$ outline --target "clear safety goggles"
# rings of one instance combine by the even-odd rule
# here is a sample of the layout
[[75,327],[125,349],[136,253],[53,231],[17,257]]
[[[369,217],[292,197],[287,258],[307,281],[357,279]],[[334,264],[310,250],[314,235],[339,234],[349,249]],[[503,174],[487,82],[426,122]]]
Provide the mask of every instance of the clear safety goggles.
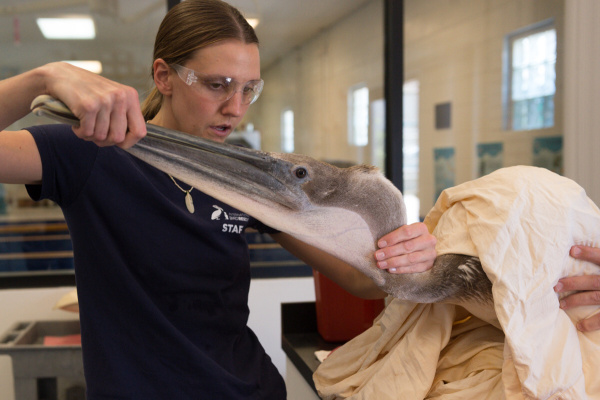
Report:
[[215,75],[208,76],[183,66],[176,64],[169,65],[174,69],[185,84],[196,89],[204,96],[216,102],[224,102],[232,98],[237,91],[241,93],[242,104],[247,105],[254,103],[258,98],[263,90],[264,82],[262,79],[249,81],[245,83],[239,83],[232,78]]

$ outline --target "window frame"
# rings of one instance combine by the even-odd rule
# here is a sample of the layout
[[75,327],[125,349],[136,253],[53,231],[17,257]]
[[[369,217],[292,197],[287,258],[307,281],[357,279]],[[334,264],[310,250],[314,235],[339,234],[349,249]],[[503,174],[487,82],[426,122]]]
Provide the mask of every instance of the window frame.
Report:
[[[503,82],[502,87],[503,129],[507,131],[512,131],[519,132],[529,130],[546,129],[554,126],[556,113],[553,111],[553,124],[550,126],[546,126],[538,128],[531,128],[515,130],[513,124],[513,111],[514,107],[512,98],[513,74],[513,45],[516,40],[542,32],[553,29],[555,30],[556,38],[558,43],[558,33],[554,17],[539,22],[516,30],[506,35],[504,40],[503,53]],[[558,59],[555,62],[555,85],[556,83],[556,66]],[[556,87],[553,95],[556,96]],[[558,58],[558,53],[555,57]]]

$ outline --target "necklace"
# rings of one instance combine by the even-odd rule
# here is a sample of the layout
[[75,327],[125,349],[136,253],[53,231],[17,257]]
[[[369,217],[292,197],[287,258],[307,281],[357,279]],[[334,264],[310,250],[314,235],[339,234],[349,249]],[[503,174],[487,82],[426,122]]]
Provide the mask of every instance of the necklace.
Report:
[[195,188],[194,187],[190,187],[190,189],[186,190],[181,187],[170,174],[168,174],[171,179],[176,186],[183,192],[185,193],[185,203],[188,211],[193,214],[195,211],[194,205],[193,203],[193,199],[191,195],[191,191]]

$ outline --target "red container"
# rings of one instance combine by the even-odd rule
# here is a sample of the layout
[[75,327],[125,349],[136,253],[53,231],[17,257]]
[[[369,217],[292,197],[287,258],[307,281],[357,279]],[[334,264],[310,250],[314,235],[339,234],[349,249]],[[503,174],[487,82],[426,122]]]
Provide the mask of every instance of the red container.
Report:
[[332,342],[344,342],[353,338],[372,326],[373,321],[381,312],[385,306],[384,299],[370,300],[361,299],[349,293],[325,276],[317,271],[313,270],[313,274],[315,283],[317,324],[318,331],[324,340]]

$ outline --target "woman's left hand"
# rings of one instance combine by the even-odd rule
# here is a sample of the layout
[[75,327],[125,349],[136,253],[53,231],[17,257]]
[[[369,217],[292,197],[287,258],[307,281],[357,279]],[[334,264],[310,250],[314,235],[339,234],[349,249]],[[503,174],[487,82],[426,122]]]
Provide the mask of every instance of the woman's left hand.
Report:
[[[560,279],[554,289],[558,293],[570,291],[581,291],[562,298],[560,304],[561,309],[568,309],[579,306],[588,305],[600,305],[600,275],[582,275],[584,276],[569,277]],[[600,248],[585,246],[573,246],[570,251],[570,255],[574,258],[595,263],[600,266]],[[577,329],[583,332],[598,330],[600,329],[600,313],[589,318],[582,320],[577,323]]]
[[409,225],[405,225],[393,231],[379,239],[378,243],[379,249],[375,253],[378,267],[382,269],[386,269],[391,273],[408,273],[423,272],[431,268],[437,255],[435,248],[436,243],[436,239],[428,230],[425,224],[420,222]]

